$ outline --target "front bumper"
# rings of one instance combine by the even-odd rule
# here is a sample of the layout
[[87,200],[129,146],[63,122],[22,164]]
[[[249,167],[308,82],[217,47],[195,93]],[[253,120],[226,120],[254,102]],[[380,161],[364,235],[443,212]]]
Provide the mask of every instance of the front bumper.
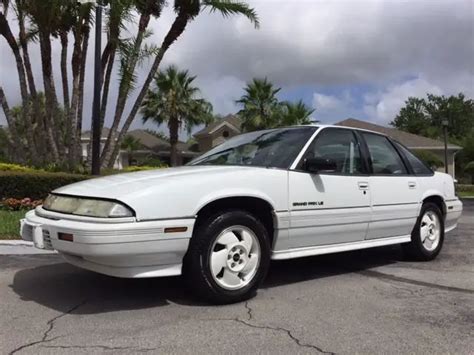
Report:
[[445,229],[446,233],[456,228],[457,226],[458,221],[462,214],[463,209],[463,205],[461,201],[458,199],[451,199],[453,200],[449,200],[445,201],[446,207]]
[[[113,276],[131,278],[168,276],[181,275],[182,262],[192,235],[195,218],[138,222],[134,221],[111,223],[100,223],[100,218],[93,221],[89,218],[84,220],[79,217],[61,216],[38,208],[34,211],[28,212],[21,224],[21,235],[24,240],[33,241],[37,248],[44,249],[56,250],[64,257],[66,261],[77,266],[97,272]],[[60,240],[57,233],[73,234],[73,241]],[[172,228],[182,228],[177,232],[167,232]]]

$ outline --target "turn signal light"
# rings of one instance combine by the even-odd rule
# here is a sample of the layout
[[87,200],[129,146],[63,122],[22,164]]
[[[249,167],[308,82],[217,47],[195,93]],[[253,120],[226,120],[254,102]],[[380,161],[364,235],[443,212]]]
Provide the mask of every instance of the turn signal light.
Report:
[[166,233],[173,233],[186,232],[188,228],[186,227],[168,227],[170,228],[165,228],[164,231]]
[[58,232],[58,239],[60,240],[72,242],[74,241],[74,237],[73,234],[65,233]]

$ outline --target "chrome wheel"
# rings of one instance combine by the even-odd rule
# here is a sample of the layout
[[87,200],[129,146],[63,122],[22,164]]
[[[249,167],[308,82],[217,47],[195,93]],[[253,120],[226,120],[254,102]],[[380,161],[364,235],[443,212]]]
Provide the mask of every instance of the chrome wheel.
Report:
[[234,290],[242,288],[249,284],[256,274],[260,263],[261,253],[259,242],[254,232],[248,228],[243,226],[233,226],[226,229],[219,234],[214,243],[211,250],[210,261],[210,269],[213,278],[220,287],[230,290]]
[[435,212],[428,210],[423,216],[421,221],[420,228],[420,233],[421,241],[423,246],[426,250],[431,251],[435,250],[438,246],[440,241],[441,231],[441,224],[437,215]]

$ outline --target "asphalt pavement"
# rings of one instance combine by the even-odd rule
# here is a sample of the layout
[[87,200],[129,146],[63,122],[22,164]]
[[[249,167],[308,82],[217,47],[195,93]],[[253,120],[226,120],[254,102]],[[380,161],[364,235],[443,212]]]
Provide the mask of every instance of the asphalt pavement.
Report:
[[271,263],[269,276],[255,298],[247,302],[226,306],[213,306],[197,301],[191,290],[185,288],[181,278],[144,279],[138,280],[112,278],[76,268],[63,262],[59,255],[0,255],[0,354],[42,354],[157,353],[161,354],[206,353],[250,354],[255,353],[289,354],[293,353],[364,354],[474,354],[474,200],[464,200],[465,210],[458,229],[447,234],[443,250],[435,261],[423,263],[405,261],[398,246]]

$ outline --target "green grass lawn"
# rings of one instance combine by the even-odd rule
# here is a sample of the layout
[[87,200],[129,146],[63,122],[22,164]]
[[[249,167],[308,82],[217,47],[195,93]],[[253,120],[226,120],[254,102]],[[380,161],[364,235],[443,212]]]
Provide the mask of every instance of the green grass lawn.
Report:
[[21,239],[19,232],[19,220],[24,217],[26,211],[12,211],[0,210],[0,240],[11,239]]
[[471,191],[461,191],[463,192],[458,192],[457,195],[462,198],[463,197],[474,197],[474,191],[470,192]]

